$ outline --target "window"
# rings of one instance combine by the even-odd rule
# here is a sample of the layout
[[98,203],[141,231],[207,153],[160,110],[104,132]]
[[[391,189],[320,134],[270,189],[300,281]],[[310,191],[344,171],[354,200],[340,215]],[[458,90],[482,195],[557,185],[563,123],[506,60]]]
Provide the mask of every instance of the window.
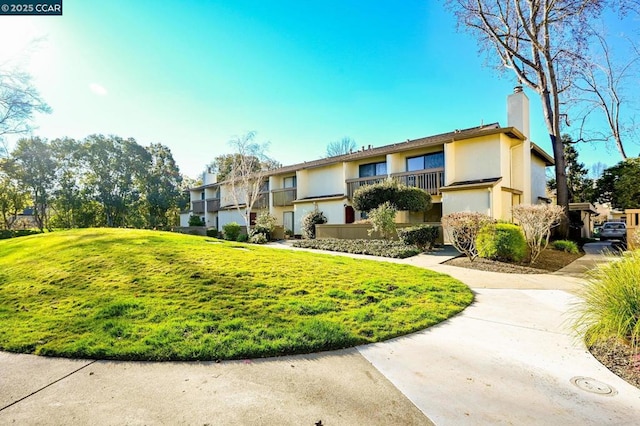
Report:
[[444,168],[444,152],[435,152],[437,153],[426,154],[421,156],[415,157],[407,158],[407,171],[415,171],[427,169]]
[[359,166],[359,177],[370,177],[375,176],[386,175],[387,171],[386,162],[381,162],[377,163],[373,163],[365,164]]
[[286,188],[295,188],[296,186],[296,176],[291,176],[293,177],[285,177],[283,181],[283,187]]
[[203,200],[205,199],[205,191],[202,191],[200,194],[200,199]]

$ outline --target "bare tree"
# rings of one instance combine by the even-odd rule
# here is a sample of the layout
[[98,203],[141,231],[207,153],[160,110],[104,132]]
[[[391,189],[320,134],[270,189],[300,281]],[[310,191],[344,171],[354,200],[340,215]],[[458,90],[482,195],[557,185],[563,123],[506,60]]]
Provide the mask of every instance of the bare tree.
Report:
[[561,137],[561,95],[570,87],[576,59],[587,49],[589,36],[586,23],[600,14],[604,1],[593,0],[448,0],[448,4],[458,18],[458,23],[479,38],[481,49],[499,61],[498,68],[511,70],[520,82],[535,91],[541,99],[543,115],[554,153],[558,203],[568,211],[568,193],[564,152]]
[[[635,117],[629,112],[631,100],[624,97],[624,89],[628,79],[632,75],[637,75],[638,67],[640,63],[640,52],[632,45],[631,53],[627,57],[626,61],[622,63],[614,58],[612,49],[602,34],[594,31],[594,38],[596,42],[592,47],[594,50],[593,54],[580,59],[576,62],[577,66],[576,77],[574,81],[574,95],[570,102],[581,107],[576,116],[579,122],[579,135],[575,142],[606,142],[613,141],[623,160],[627,158],[622,139],[628,140],[633,137]],[[589,121],[595,112],[599,112],[605,117],[608,131],[600,131],[592,130]]]
[[6,64],[0,64],[0,156],[9,154],[5,138],[4,137],[8,135],[25,134],[29,133],[31,129],[30,123],[33,117],[34,112],[48,113],[52,110],[41,98],[39,92],[34,88],[30,75]]
[[331,142],[327,145],[326,154],[327,157],[331,157],[335,156],[344,155],[349,153],[356,149],[356,141],[349,137],[343,137],[342,139]]
[[227,177],[227,181],[231,190],[230,194],[237,210],[243,217],[248,231],[250,224],[250,216],[252,210],[262,194],[266,180],[267,171],[279,165],[267,156],[268,144],[255,142],[256,132],[252,131],[240,136],[234,137],[229,143],[234,149],[233,160]]

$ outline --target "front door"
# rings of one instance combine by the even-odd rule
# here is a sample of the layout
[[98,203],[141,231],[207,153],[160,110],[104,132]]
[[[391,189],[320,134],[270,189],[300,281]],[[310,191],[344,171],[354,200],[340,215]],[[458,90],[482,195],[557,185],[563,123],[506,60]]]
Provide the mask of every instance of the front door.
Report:
[[292,212],[284,212],[283,217],[283,225],[285,232],[289,230],[293,232],[294,228],[294,212],[290,211]]

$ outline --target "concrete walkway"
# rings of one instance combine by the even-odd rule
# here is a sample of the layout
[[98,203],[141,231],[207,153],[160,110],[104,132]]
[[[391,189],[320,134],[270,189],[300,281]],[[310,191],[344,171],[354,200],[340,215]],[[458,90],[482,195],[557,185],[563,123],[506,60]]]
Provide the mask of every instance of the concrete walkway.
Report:
[[191,424],[312,425],[322,420],[322,425],[418,425],[434,423],[438,425],[529,424],[633,425],[640,419],[640,390],[624,382],[597,362],[570,329],[570,309],[578,300],[574,294],[583,286],[582,269],[604,260],[601,247],[591,246],[582,263],[556,274],[527,275],[488,273],[439,264],[456,253],[449,250],[404,260],[378,259],[434,269],[462,280],[473,289],[477,300],[461,314],[427,330],[385,342],[321,354],[219,363],[146,363],[68,360],[0,353],[0,424]]

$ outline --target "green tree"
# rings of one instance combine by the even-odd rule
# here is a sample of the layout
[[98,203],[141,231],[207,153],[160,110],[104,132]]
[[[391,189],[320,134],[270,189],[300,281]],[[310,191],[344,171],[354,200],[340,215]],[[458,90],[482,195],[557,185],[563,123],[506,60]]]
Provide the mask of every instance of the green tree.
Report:
[[30,123],[35,112],[48,113],[51,111],[50,107],[42,100],[39,93],[32,84],[32,77],[27,73],[22,71],[17,67],[12,67],[5,62],[0,65],[0,157],[7,156],[8,151],[4,137],[7,135],[17,135],[26,134],[31,131]]
[[152,144],[146,149],[150,156],[150,163],[143,187],[148,215],[148,225],[153,228],[167,228],[175,224],[181,198],[180,187],[182,180],[182,176],[169,148],[161,144]]
[[605,169],[602,175],[597,181],[595,199],[602,203],[610,203],[612,207],[619,209],[636,209],[640,208],[640,157],[634,157],[623,161],[612,167]]
[[368,212],[376,208],[386,202],[390,202],[397,210],[420,211],[425,211],[431,208],[432,204],[430,194],[419,188],[406,186],[393,179],[388,179],[384,181],[376,184],[363,186],[357,189],[353,196],[353,205],[356,210]]
[[[567,177],[567,184],[569,196],[569,202],[585,202],[592,200],[594,192],[594,181],[589,176],[589,172],[583,163],[578,161],[579,153],[575,148],[575,144],[571,136],[567,134],[563,134],[562,139],[564,146],[564,153],[566,162],[565,173]],[[555,178],[551,178],[548,182],[548,188],[552,190],[557,190]]]
[[55,180],[56,161],[53,156],[53,152],[50,145],[46,140],[35,137],[34,138],[20,139],[11,155],[16,167],[16,177],[22,186],[29,190],[34,213],[34,219],[39,229],[49,228],[48,217]]
[[123,226],[140,226],[144,224],[140,211],[141,197],[141,185],[146,182],[147,168],[151,163],[151,157],[148,151],[133,139],[125,139],[115,136],[91,135],[83,140],[82,156],[83,179],[91,198],[101,204],[106,226],[112,227]]
[[15,167],[13,163],[6,159],[0,159],[0,228],[5,229],[11,229],[16,220],[19,213],[23,211],[27,204],[28,196],[28,192],[20,184],[16,178]]

